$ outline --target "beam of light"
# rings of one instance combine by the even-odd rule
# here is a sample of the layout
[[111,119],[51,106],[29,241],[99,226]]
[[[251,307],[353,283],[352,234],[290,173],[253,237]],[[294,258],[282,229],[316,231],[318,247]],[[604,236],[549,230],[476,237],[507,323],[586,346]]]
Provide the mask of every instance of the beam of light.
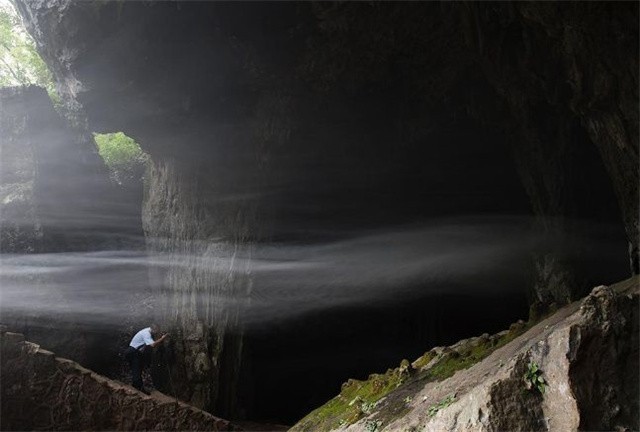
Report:
[[[74,253],[3,255],[0,267],[0,292],[4,313],[32,313],[56,315],[103,324],[116,324],[125,319],[135,295],[167,300],[183,294],[180,279],[190,280],[184,284],[199,301],[213,303],[217,308],[240,310],[243,324],[259,326],[309,313],[345,306],[378,305],[427,297],[431,294],[482,294],[489,290],[498,293],[525,287],[512,285],[514,280],[522,282],[533,250],[540,245],[527,220],[520,218],[502,218],[490,220],[446,220],[423,225],[356,233],[341,240],[323,243],[263,243],[238,247],[221,241],[172,243],[173,250],[168,253],[143,252],[126,250]],[[200,286],[193,280],[214,281],[197,275],[214,275],[218,272],[243,275],[252,280],[251,293],[228,290],[212,290],[210,286]],[[159,277],[149,278],[149,270],[153,270]]]

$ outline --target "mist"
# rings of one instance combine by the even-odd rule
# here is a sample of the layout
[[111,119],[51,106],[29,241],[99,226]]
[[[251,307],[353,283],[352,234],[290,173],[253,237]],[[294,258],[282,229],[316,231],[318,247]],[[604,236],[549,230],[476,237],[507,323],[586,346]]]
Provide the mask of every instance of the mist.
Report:
[[[261,243],[232,249],[225,243],[201,245],[196,242],[174,246],[176,250],[202,250],[205,246],[217,251],[217,256],[173,252],[165,254],[126,250],[18,255],[2,254],[0,277],[2,309],[5,315],[36,314],[93,325],[117,327],[134,313],[132,304],[144,304],[151,310],[166,296],[181,295],[168,290],[163,277],[148,278],[149,269],[161,275],[170,270],[207,271],[213,261],[217,268],[238,272],[250,271],[253,286],[250,293],[218,293],[211,299],[207,286],[198,287],[196,295],[204,296],[216,306],[241,310],[242,323],[247,326],[262,327],[306,314],[341,307],[359,307],[410,301],[445,291],[449,294],[492,295],[523,289],[521,281],[528,271],[527,262],[544,244],[532,229],[532,220],[524,217],[445,218],[428,224],[416,224],[362,232],[342,233],[342,240],[326,242]],[[607,247],[600,244],[599,250],[602,258]],[[599,229],[592,225],[590,231]]]

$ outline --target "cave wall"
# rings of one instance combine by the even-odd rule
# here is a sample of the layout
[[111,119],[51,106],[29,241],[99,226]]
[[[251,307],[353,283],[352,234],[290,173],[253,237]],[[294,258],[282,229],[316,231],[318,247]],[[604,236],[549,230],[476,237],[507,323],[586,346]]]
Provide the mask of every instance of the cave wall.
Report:
[[172,333],[171,346],[165,358],[171,368],[171,373],[163,368],[158,369],[166,390],[196,406],[228,415],[235,414],[235,394],[243,341],[239,319],[251,290],[252,279],[248,262],[251,248],[249,226],[243,216],[250,213],[248,206],[233,199],[225,201],[218,184],[197,184],[204,179],[192,176],[188,170],[194,168],[177,161],[153,161],[148,173],[143,210],[143,219],[148,252],[167,258],[167,265],[151,272],[151,281],[158,299],[155,312],[156,318]]
[[0,121],[2,161],[0,184],[3,189],[0,251],[8,253],[42,253],[54,251],[85,250],[110,240],[105,234],[109,227],[98,216],[96,209],[100,204],[93,199],[96,195],[102,196],[107,203],[112,191],[104,165],[90,139],[69,127],[54,109],[51,101],[45,90],[38,86],[4,88],[0,90]]
[[168,430],[201,430],[206,431],[237,430],[233,424],[170,398],[157,399],[99,375],[68,359],[57,357],[52,352],[42,349],[39,345],[26,341],[21,334],[7,332],[3,329],[0,335],[0,367],[2,378],[0,427],[4,430]]
[[[533,287],[534,297],[543,303],[560,302],[583,295],[590,283],[577,281],[576,271],[579,267],[559,251],[577,246],[571,223],[580,218],[607,219],[600,210],[592,211],[591,201],[595,194],[598,202],[609,201],[612,192],[617,199],[619,211],[627,234],[631,273],[638,272],[638,99],[638,71],[637,4],[595,1],[584,8],[573,2],[554,4],[486,2],[480,4],[446,3],[390,5],[320,4],[315,9],[319,31],[312,39],[314,52],[312,60],[305,62],[314,85],[323,88],[364,88],[373,84],[401,79],[428,104],[444,107],[451,116],[466,114],[477,119],[489,129],[501,131],[538,221],[540,235],[547,238],[565,237],[566,244],[539,251],[536,260],[537,275]],[[598,149],[600,162],[594,161],[590,148]],[[572,178],[581,178],[584,182],[572,182]]]
[[[523,181],[533,202],[535,213],[562,225],[562,217],[580,217],[580,189],[593,187],[588,180],[581,185],[570,185],[568,172],[588,177],[589,171],[575,163],[581,147],[596,145],[616,196],[629,243],[630,269],[633,274],[638,274],[638,183],[638,71],[637,4],[613,3],[570,4],[501,4],[483,8],[471,4],[463,13],[474,29],[468,36],[468,41],[479,53],[484,73],[517,120],[522,138],[515,147],[518,164],[523,172]],[[546,222],[545,230],[552,232],[558,228]]]
[[136,244],[135,237],[141,234],[140,213],[135,190],[125,191],[110,181],[107,169],[97,150],[93,137],[82,127],[75,126],[57,112],[45,89],[33,86],[0,88],[0,126],[2,134],[0,146],[3,155],[0,176],[0,186],[2,190],[0,241],[0,251],[7,253],[38,253],[78,251],[130,247]]
[[[430,121],[422,107],[445,107],[453,117],[463,112],[478,119],[488,128],[501,130],[519,169],[522,182],[544,230],[554,231],[559,219],[573,216],[582,205],[574,187],[566,185],[566,171],[581,172],[580,147],[595,145],[612,184],[630,244],[633,272],[637,266],[638,150],[637,65],[637,4],[596,1],[583,8],[574,3],[550,4],[491,3],[481,4],[331,4],[251,5],[251,14],[232,2],[188,7],[179,3],[115,5],[92,3],[70,6],[68,2],[16,2],[42,54],[53,71],[68,109],[80,119],[87,117],[94,130],[126,130],[151,153],[194,157],[218,147],[208,137],[243,129],[274,135],[256,123],[262,110],[269,108],[280,132],[252,148],[234,149],[266,162],[293,130],[309,130],[308,104],[339,106],[371,92],[388,100],[390,117],[407,134]],[[287,148],[300,154],[309,149],[298,139]],[[172,32],[164,25],[167,19],[181,32]],[[369,100],[364,97],[358,107],[367,111]],[[404,103],[415,111],[395,109]]]
[[[51,67],[71,120],[91,131],[121,130],[135,138],[154,160],[148,178],[143,215],[148,250],[171,257],[168,271],[151,271],[164,303],[158,318],[175,330],[173,375],[185,385],[172,391],[199,406],[231,414],[242,349],[242,328],[237,328],[244,298],[254,285],[249,264],[233,255],[250,256],[252,242],[275,237],[301,219],[309,221],[339,213],[347,220],[361,208],[375,208],[380,197],[370,196],[365,207],[353,199],[369,187],[389,187],[385,200],[412,182],[430,183],[429,176],[385,178],[379,171],[411,162],[414,172],[427,171],[431,131],[448,118],[470,119],[490,134],[513,160],[541,233],[549,238],[568,237],[566,248],[572,247],[571,219],[587,215],[609,222],[621,215],[631,250],[632,271],[637,272],[638,205],[637,4],[629,3],[402,3],[252,3],[88,2],[21,0],[15,2],[46,63]],[[561,303],[581,294],[591,281],[576,286],[575,265],[554,248],[538,251],[533,291],[540,303]],[[405,203],[420,197],[417,187],[406,192]],[[595,189],[584,192],[585,185],[568,179],[583,178]],[[619,209],[610,209],[610,196],[614,191]],[[334,174],[336,160],[349,175]],[[514,189],[502,201],[516,201]],[[594,210],[592,200],[607,203]],[[447,203],[438,202],[430,207],[444,209]],[[334,195],[342,187],[348,192]]]
[[[42,230],[34,200],[34,189],[33,185],[36,169],[33,152],[28,145],[17,141],[15,131],[20,123],[10,118],[9,114],[12,110],[7,105],[9,97],[8,90],[3,89],[2,96],[2,136],[0,178],[0,187],[2,191],[2,215],[0,233],[0,245],[3,251],[10,252],[18,251],[35,252],[41,248]],[[13,135],[10,130],[14,131]]]
[[63,313],[64,307],[75,295],[69,287],[64,272],[41,268],[26,277],[21,270],[25,265],[38,266],[23,259],[26,255],[38,254],[44,262],[48,253],[65,252],[79,252],[119,246],[123,241],[117,234],[125,220],[118,217],[120,209],[115,203],[117,195],[109,181],[106,169],[89,137],[68,125],[55,110],[45,89],[33,86],[0,88],[0,250],[3,254],[3,273],[0,281],[3,287],[3,300],[0,310],[2,323],[26,334],[33,340],[51,347],[61,354],[94,367],[99,363],[92,352],[98,344],[105,344],[105,335],[92,332],[88,327],[78,323],[75,316]]

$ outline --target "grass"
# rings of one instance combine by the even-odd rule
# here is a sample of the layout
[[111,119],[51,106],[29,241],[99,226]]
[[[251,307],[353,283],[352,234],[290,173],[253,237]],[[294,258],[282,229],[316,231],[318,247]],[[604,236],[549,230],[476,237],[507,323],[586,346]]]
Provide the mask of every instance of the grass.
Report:
[[342,425],[352,424],[371,412],[382,398],[400,386],[408,376],[400,372],[400,368],[389,370],[384,374],[372,374],[366,381],[350,380],[342,386],[342,390],[339,395],[335,397],[321,407],[313,411],[298,423],[292,430],[296,431],[326,430],[335,428]]
[[437,381],[441,381],[450,377],[457,371],[468,368],[484,359],[497,349],[505,345],[527,330],[531,326],[525,325],[520,328],[514,329],[500,338],[493,341],[489,340],[467,349],[460,352],[452,351],[443,354],[439,361],[426,371],[427,377]]
[[[477,341],[468,347],[456,350],[446,349],[439,354],[432,350],[426,353],[411,364],[405,359],[398,368],[388,370],[385,374],[372,374],[367,380],[361,381],[352,379],[343,384],[340,394],[310,413],[296,424],[290,431],[316,431],[329,430],[352,424],[371,414],[385,396],[407,387],[411,383],[422,382],[441,381],[450,377],[457,371],[471,367],[530,328],[533,323],[512,326],[509,332],[500,337]],[[375,415],[376,429],[407,412],[407,401],[412,397],[405,392],[399,401],[392,401],[380,411],[388,411],[387,415],[380,412]],[[436,360],[430,367],[426,366],[434,360]]]
[[[340,394],[306,416],[290,430],[294,431],[316,431],[329,430],[352,424],[369,415],[367,426],[380,431],[384,425],[405,414],[416,392],[423,388],[426,382],[442,381],[450,377],[460,370],[466,369],[481,361],[499,348],[507,344],[525,332],[547,316],[533,316],[529,322],[512,325],[509,331],[500,336],[475,341],[455,350],[449,349],[440,352],[430,350],[417,359],[410,365],[405,359],[398,368],[388,370],[385,374],[373,374],[366,381],[350,380],[342,386]],[[636,289],[640,282],[637,276],[611,286],[618,292]],[[446,399],[431,408],[433,414],[444,407],[438,405],[452,403]]]

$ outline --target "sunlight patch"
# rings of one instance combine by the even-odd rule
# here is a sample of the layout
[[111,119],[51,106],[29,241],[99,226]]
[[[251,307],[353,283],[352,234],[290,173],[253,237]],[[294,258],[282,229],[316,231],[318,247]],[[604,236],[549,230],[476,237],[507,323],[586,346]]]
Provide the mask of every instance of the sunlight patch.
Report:
[[121,185],[134,182],[141,180],[149,157],[140,147],[136,141],[122,132],[100,134],[96,133],[93,134],[99,154],[102,158],[109,169],[112,179],[117,183]]

